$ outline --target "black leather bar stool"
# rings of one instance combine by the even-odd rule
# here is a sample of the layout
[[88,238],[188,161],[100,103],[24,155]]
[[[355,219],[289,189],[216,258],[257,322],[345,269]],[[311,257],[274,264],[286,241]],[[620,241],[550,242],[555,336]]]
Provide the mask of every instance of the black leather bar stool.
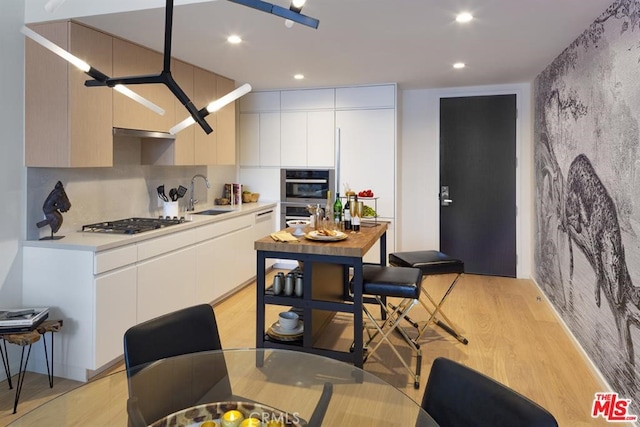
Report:
[[[415,340],[410,338],[407,334],[399,325],[413,307],[418,303],[421,291],[422,271],[417,268],[403,268],[374,265],[364,265],[363,270],[363,294],[372,296],[386,314],[386,319],[377,320],[366,306],[363,306],[363,311],[373,325],[374,333],[369,335],[365,345],[365,362],[379,347],[385,340],[395,354],[414,379],[414,387],[419,389],[419,382],[422,354],[419,346]],[[411,369],[410,362],[405,361],[390,339],[390,335],[394,330],[399,332],[417,356],[415,371]],[[398,305],[389,310],[385,302],[386,297],[403,298]],[[380,334],[381,338],[371,347],[373,342]]]
[[[416,340],[420,338],[429,325],[433,323],[437,325],[453,336],[459,341],[464,344],[468,344],[468,340],[459,333],[445,314],[442,309],[445,302],[457,283],[464,273],[464,262],[435,250],[418,251],[398,252],[389,254],[389,264],[393,266],[418,268],[422,271],[423,277],[434,275],[449,274],[455,274],[456,276],[438,303],[427,291],[425,287],[422,287],[422,292],[430,302],[432,306],[427,305],[423,299],[419,300],[421,304],[429,314],[429,318],[425,324],[421,326],[410,318],[406,317],[404,318],[418,330],[418,336]],[[438,316],[442,317],[443,321],[438,319]]]

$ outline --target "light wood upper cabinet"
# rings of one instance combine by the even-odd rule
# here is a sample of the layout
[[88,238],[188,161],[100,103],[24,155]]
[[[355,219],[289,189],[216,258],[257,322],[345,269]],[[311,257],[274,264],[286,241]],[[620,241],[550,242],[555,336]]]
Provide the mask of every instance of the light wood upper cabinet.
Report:
[[[91,78],[64,60],[26,37],[25,45],[25,165],[31,167],[89,167],[112,166],[113,161],[112,134],[112,90],[105,87],[86,88],[83,82]],[[112,37],[70,22],[56,22],[44,24],[33,25],[32,29],[87,62],[95,68],[108,75],[112,74]]]
[[[166,114],[160,115],[108,87],[85,87],[83,83],[91,77],[26,37],[25,66],[25,165],[31,167],[86,167],[113,166],[113,127],[161,132],[166,132],[189,115],[188,111],[171,91],[163,84],[129,85],[130,89],[164,109]],[[76,23],[68,21],[32,25],[33,30],[77,56],[110,77],[125,77],[160,74],[163,67],[163,55],[130,42],[116,38]],[[141,139],[141,163],[157,165],[235,165],[236,107],[235,101],[216,113],[210,114],[206,119],[215,131],[208,136],[196,124],[178,132],[175,139]],[[199,109],[235,88],[234,81],[172,58],[171,72],[178,85]]]
[[[117,92],[113,94],[114,114],[113,127],[167,132],[176,122],[175,117],[175,97],[167,87],[161,84],[144,84],[142,85],[134,85],[130,88],[140,95],[164,109],[165,115],[157,114],[144,106]],[[140,46],[114,37],[113,42],[113,76],[122,77],[159,74],[163,67],[163,56],[159,53],[150,50]]]
[[[175,165],[191,165],[196,164],[196,152],[194,146],[194,137],[198,130],[198,125],[193,125],[183,130],[176,135],[176,139],[174,143],[175,149]],[[180,87],[193,102],[195,94],[194,77],[195,67],[189,64],[176,60],[172,60],[171,65],[172,76]],[[184,105],[174,96],[174,119],[173,126],[189,116],[189,113]],[[200,108],[199,104],[195,103],[196,108]]]
[[[194,126],[190,126],[178,133],[175,139],[142,138],[141,149],[141,163],[153,165],[193,165],[195,156],[194,147]],[[191,65],[178,60],[172,59],[171,64],[171,73],[176,82],[189,98],[192,99],[194,92],[194,67]],[[172,114],[175,120],[172,126],[190,115],[181,102],[173,94]],[[170,92],[163,84],[160,88]]]
[[[236,161],[236,106],[237,100],[220,109],[217,113],[217,127],[213,133],[217,132],[217,165],[235,165]],[[235,89],[235,81],[221,76],[216,76],[217,99],[231,92]]]
[[[217,144],[218,136],[217,113],[208,114],[205,119],[214,131],[207,135],[201,127],[197,123],[192,126],[194,129],[194,150],[195,154],[194,159],[195,164],[204,165],[215,165],[217,162]],[[199,110],[205,107],[211,102],[217,99],[217,79],[215,74],[196,67],[194,70],[194,80],[195,94],[193,100],[194,104]]]

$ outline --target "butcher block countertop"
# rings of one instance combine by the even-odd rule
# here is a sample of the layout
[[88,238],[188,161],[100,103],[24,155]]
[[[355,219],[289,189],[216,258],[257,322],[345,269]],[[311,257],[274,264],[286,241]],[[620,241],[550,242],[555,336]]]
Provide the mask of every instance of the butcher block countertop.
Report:
[[[269,236],[263,237],[255,242],[254,249],[262,251],[272,251],[294,253],[354,257],[363,257],[386,231],[388,226],[386,222],[379,222],[374,226],[368,227],[362,226],[360,232],[354,233],[345,229],[345,233],[349,236],[346,239],[338,241],[319,241],[307,239],[303,236],[299,237],[297,242],[278,242]],[[291,233],[295,229],[286,229]],[[305,232],[312,230],[308,229]]]
[[63,233],[64,237],[57,240],[28,240],[21,242],[24,247],[37,247],[67,249],[77,250],[100,251],[107,250],[159,237],[186,231],[209,224],[224,221],[244,215],[277,208],[277,202],[260,202],[256,203],[248,203],[233,207],[224,206],[198,207],[200,212],[208,209],[229,210],[229,213],[218,215],[199,215],[189,212],[184,223],[150,231],[130,235],[88,232],[79,231]]

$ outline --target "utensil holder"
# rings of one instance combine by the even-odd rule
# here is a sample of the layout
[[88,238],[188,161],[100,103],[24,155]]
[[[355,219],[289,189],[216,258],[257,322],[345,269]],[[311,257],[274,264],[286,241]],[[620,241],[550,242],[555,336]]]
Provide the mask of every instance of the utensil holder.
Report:
[[168,202],[163,202],[163,217],[167,217],[172,218],[176,217],[177,219],[179,216],[179,202],[177,201],[172,201]]

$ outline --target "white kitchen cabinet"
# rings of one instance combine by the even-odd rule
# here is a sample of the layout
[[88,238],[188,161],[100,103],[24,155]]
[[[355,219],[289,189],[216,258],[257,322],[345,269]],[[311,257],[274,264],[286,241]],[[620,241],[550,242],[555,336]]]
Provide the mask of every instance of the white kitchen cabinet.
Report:
[[239,131],[240,157],[240,162],[241,166],[280,166],[280,112],[270,112],[268,113],[241,113],[239,117],[240,127]]
[[[73,250],[39,247],[23,247],[23,305],[38,307],[50,307],[50,319],[64,319],[64,328],[56,336],[54,367],[57,376],[83,381],[94,371],[123,354],[122,338],[125,330],[136,323],[136,270],[134,265],[122,266],[100,274],[94,273],[105,269],[99,264],[103,261],[91,251]],[[42,347],[34,347],[29,369],[41,373],[47,372]],[[120,251],[110,251],[115,257],[108,256],[109,262],[118,259],[126,263],[128,250]]]
[[126,330],[137,323],[137,295],[136,288],[137,278],[135,266],[130,266],[123,269],[118,270],[99,276],[95,280],[95,332],[94,336],[95,354],[93,366],[97,368],[104,365],[121,356],[123,352],[123,337]]
[[280,157],[281,153],[280,140],[281,135],[280,126],[280,112],[275,112],[273,113],[260,113],[260,166],[280,166]]
[[195,270],[196,250],[190,247],[171,252],[167,254],[138,264],[137,269],[137,323],[143,322],[166,313],[190,306],[195,304],[195,291],[196,275]]
[[335,161],[335,120],[333,111],[307,112],[307,166],[312,167],[329,167],[333,169]]
[[333,167],[335,155],[334,150],[335,128],[333,111],[314,111],[310,112],[281,112],[281,158],[280,165],[284,167]]
[[335,107],[335,89],[331,88],[325,88],[323,89],[313,89],[287,90],[280,92],[281,110],[282,111],[302,110],[303,111],[324,109],[333,111]]
[[395,218],[395,174],[396,114],[395,109],[372,109],[370,110],[354,110],[336,111],[336,125],[340,130],[340,148],[341,152],[340,161],[341,165],[339,189],[343,192],[344,184],[348,183],[351,189],[357,192],[370,188],[378,199],[377,207],[379,216],[387,218]]
[[241,113],[239,116],[239,139],[240,161],[240,166],[260,166],[260,113]]
[[255,266],[255,255],[249,255],[249,251],[253,252],[253,242],[250,237],[253,226],[253,215],[244,215],[221,222],[202,227],[198,232],[201,242],[195,247],[196,253],[196,261],[195,296],[198,303],[209,303],[218,299],[227,294],[236,287],[255,275],[255,267],[253,267],[254,273],[247,278],[244,276],[251,273],[248,257]]
[[290,166],[294,167],[301,166],[306,166],[307,160],[307,112],[283,112],[281,115],[281,153],[280,166]]
[[280,111],[280,91],[266,91],[264,92],[252,92],[245,95],[239,99],[239,109],[240,113],[249,112],[257,112]]
[[390,84],[388,85],[345,87],[336,89],[336,109],[353,109],[376,108],[396,108],[396,85]]
[[[275,207],[256,213],[255,216],[255,222],[252,241],[258,240],[276,231],[276,218],[278,218],[278,213]],[[276,261],[275,259],[266,259],[266,268],[272,267]],[[252,271],[255,276],[256,273],[256,265],[254,261]],[[255,251],[253,251],[253,258],[255,258]],[[253,249],[253,241],[251,246]]]
[[395,252],[395,225],[393,219],[382,218],[378,218],[378,221],[386,222],[388,226],[386,236],[386,247],[387,259],[383,260],[380,260],[380,241],[378,240],[366,254],[363,258],[363,262],[368,263],[377,263],[381,262],[386,263],[388,259],[388,254]]

